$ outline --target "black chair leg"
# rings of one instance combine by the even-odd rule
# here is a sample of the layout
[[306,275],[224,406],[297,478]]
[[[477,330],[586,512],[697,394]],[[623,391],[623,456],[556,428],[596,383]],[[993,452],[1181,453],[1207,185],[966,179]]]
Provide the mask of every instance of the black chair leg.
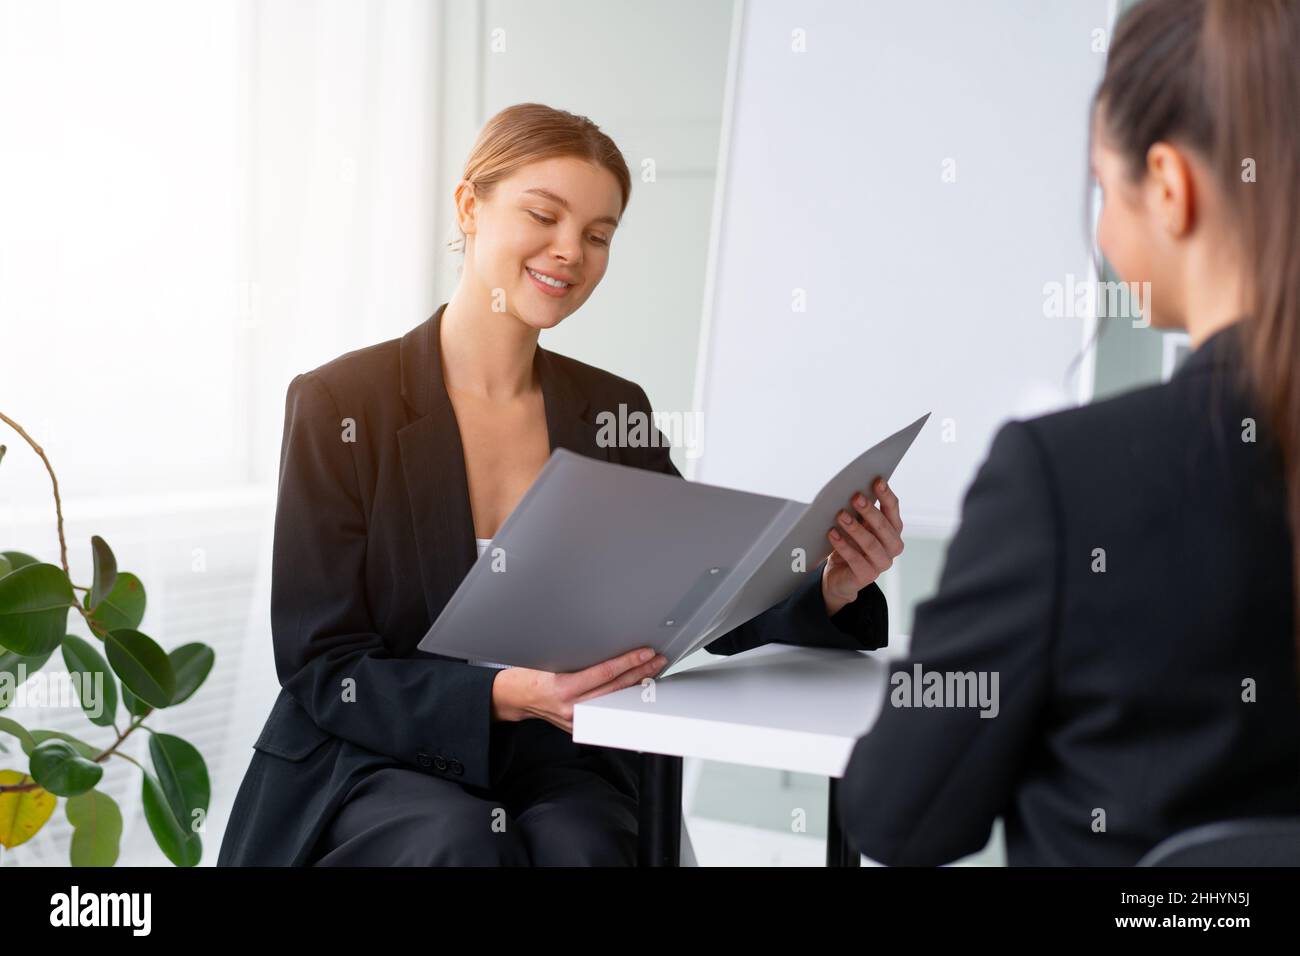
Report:
[[638,824],[638,866],[679,866],[682,819],[682,774],[683,762],[681,757],[642,752],[640,758]]
[[826,866],[831,867],[857,867],[861,865],[861,858],[859,853],[849,842],[840,825],[837,809],[840,782],[838,778],[829,778],[828,797],[828,823],[826,853]]

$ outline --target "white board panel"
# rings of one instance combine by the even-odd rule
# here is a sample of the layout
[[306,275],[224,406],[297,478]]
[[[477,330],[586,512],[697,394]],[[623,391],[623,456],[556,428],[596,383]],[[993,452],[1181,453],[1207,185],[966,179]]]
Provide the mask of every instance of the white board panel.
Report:
[[[1075,368],[1091,324],[1085,315],[1047,316],[1045,285],[1089,281],[1087,142],[1089,102],[1105,63],[1095,32],[1109,28],[1107,0],[929,0],[925,2],[790,2],[747,2],[739,19],[714,234],[698,401],[703,416],[704,450],[693,479],[806,501],[828,476],[869,445],[929,410],[934,416],[895,476],[910,524],[939,531],[952,529],[963,495],[999,423],[1086,398]],[[797,290],[804,290],[805,311],[796,310]]]

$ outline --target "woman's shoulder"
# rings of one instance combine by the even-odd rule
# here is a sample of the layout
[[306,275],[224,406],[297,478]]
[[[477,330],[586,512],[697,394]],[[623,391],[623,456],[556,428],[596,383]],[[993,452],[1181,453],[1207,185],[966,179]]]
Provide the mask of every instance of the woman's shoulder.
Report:
[[1191,436],[1203,434],[1215,420],[1229,420],[1250,405],[1249,393],[1242,378],[1235,329],[1229,328],[1215,335],[1197,349],[1167,381],[1139,386],[1083,404],[1023,421],[1040,441],[1050,446],[1085,447],[1099,443],[1112,446],[1125,440],[1135,442],[1187,441]]
[[1216,484],[1227,495],[1236,487],[1270,488],[1281,480],[1268,456],[1233,456],[1233,450],[1257,448],[1244,426],[1252,420],[1252,402],[1238,383],[1221,369],[1200,363],[1166,382],[1138,387],[1088,404],[1006,422],[996,431],[987,458],[994,471],[1022,476],[1037,475],[1050,488],[1060,508],[1077,512],[1086,502],[1105,503],[1105,507],[1139,511],[1167,507],[1170,501],[1186,499],[1190,489]]
[[1075,459],[1103,448],[1109,460],[1125,450],[1144,458],[1207,441],[1218,441],[1240,427],[1241,419],[1250,415],[1253,403],[1237,369],[1207,354],[1188,364],[1163,383],[1141,386],[1082,405],[1023,420],[1023,424],[1050,455]]
[[1087,448],[1099,443],[1111,445],[1126,435],[1140,435],[1154,429],[1168,426],[1171,412],[1177,415],[1177,405],[1171,401],[1169,385],[1146,385],[1087,403],[1017,420],[1013,423],[1022,427],[1040,443],[1050,448]]
[[312,383],[323,389],[338,404],[351,404],[362,401],[368,404],[376,400],[392,399],[400,401],[400,338],[395,338],[349,351],[296,375],[289,388],[301,381]]

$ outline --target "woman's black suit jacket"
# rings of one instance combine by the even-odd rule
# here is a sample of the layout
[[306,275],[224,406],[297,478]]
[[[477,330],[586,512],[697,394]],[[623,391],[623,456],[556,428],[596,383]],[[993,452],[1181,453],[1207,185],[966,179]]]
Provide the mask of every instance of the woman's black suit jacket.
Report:
[[[840,819],[861,852],[882,863],[934,866],[983,848],[995,817],[1003,817],[1010,864],[1132,865],[1164,838],[1199,824],[1231,818],[1300,813],[1300,705],[1297,701],[1291,546],[1279,460],[1265,424],[1242,386],[1236,327],[1207,338],[1168,383],[1002,428],[969,490],[935,597],[917,606],[909,659],[896,663],[879,721],[855,746],[840,792]],[[997,673],[1000,703],[995,717],[970,707],[903,707],[905,680],[919,665],[925,674]]]
[[[356,781],[378,768],[397,766],[486,789],[505,772],[516,749],[584,760],[623,791],[636,796],[636,767],[630,752],[574,743],[568,734],[546,721],[492,722],[490,715],[492,682],[499,671],[416,650],[418,643],[477,558],[460,433],[443,381],[438,325],[445,306],[404,336],[347,354],[291,380],[287,393],[273,549],[271,616],[276,666],[281,688],[234,802],[217,865],[302,865],[308,863],[316,840]],[[643,388],[625,379],[538,346],[535,359],[544,399],[550,445],[612,462],[678,475],[665,446],[603,447],[597,443],[596,415],[602,410],[652,411]],[[771,642],[872,650],[888,642],[885,597],[874,584],[833,617],[827,616],[818,575],[810,575],[788,600],[706,645],[712,653],[731,654]]]

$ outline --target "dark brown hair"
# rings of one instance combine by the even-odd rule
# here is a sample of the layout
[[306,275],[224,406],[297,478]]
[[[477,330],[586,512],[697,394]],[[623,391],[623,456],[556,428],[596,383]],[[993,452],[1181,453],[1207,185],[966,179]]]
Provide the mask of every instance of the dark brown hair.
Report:
[[[487,199],[498,182],[507,178],[524,165],[551,157],[570,156],[586,160],[611,172],[617,181],[622,195],[620,218],[630,199],[631,177],[624,158],[613,140],[587,117],[536,103],[523,103],[505,108],[489,119],[480,132],[466,162],[461,178],[472,184],[478,197]],[[464,235],[448,243],[455,248],[463,247]]]
[[[1300,607],[1300,235],[1295,218],[1300,209],[1300,135],[1296,122],[1300,99],[1300,0],[1143,0],[1124,14],[1111,41],[1105,73],[1096,95],[1105,142],[1126,157],[1131,178],[1141,178],[1150,146],[1163,141],[1193,151],[1208,165],[1222,197],[1245,272],[1246,313],[1238,323],[1243,370],[1270,436],[1280,453],[1285,477],[1293,552],[1293,592]],[[1255,177],[1245,176],[1246,165],[1253,166]]]

